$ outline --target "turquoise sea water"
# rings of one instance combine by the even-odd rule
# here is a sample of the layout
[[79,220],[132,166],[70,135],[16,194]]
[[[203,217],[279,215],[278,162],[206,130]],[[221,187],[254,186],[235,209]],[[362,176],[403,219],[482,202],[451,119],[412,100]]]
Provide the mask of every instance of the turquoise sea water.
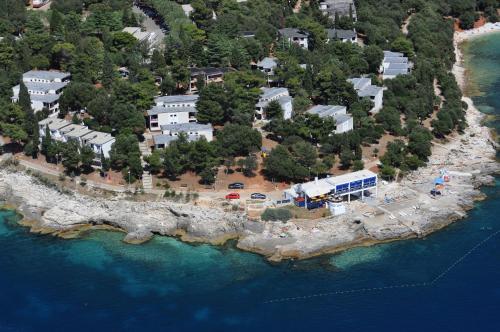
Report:
[[[484,189],[490,199],[479,203],[468,218],[426,238],[353,249],[340,254],[303,261],[270,265],[257,255],[242,252],[230,246],[188,245],[171,238],[157,237],[143,245],[137,246],[122,244],[122,233],[98,231],[89,233],[81,239],[67,240],[33,234],[16,223],[18,217],[11,211],[0,211],[0,331],[162,331],[423,331],[494,331],[500,329],[500,232],[500,196],[497,186]],[[479,87],[484,94],[474,100],[494,114],[500,111],[500,46],[500,35],[486,37],[495,44],[478,39],[469,45],[475,69],[487,64],[488,83]]]

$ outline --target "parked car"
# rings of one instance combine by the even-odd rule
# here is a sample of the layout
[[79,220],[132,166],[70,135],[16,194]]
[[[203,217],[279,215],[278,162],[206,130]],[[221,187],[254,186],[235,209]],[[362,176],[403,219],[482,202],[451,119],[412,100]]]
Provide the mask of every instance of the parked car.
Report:
[[228,185],[228,189],[244,189],[244,185],[245,184],[241,183],[235,182],[237,183],[232,183]]
[[266,199],[266,195],[261,193],[252,193],[251,195],[251,199],[258,199],[262,200]]
[[240,194],[238,193],[230,193],[226,195],[225,198],[226,199],[230,199],[228,200],[235,199],[240,199]]

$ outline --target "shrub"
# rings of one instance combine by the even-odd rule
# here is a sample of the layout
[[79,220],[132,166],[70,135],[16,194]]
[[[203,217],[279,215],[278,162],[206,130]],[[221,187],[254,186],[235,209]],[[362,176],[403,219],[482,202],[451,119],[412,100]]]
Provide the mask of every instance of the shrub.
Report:
[[276,220],[286,221],[292,218],[292,214],[289,210],[285,209],[272,209],[268,208],[261,214],[261,219],[265,221],[278,221]]

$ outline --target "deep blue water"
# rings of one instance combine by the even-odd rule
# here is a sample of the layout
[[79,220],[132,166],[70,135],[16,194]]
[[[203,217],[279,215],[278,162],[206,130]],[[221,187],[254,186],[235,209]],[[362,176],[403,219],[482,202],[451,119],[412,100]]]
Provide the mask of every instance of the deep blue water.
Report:
[[[484,189],[490,199],[477,204],[470,217],[424,239],[403,241],[351,250],[338,255],[304,261],[270,265],[257,255],[241,252],[229,246],[222,248],[205,245],[191,246],[170,238],[158,237],[146,244],[138,246],[122,244],[122,234],[110,232],[91,232],[81,239],[63,240],[47,236],[30,234],[27,229],[16,225],[17,216],[11,211],[0,211],[0,331],[167,331],[375,331],[491,331],[500,330],[500,220],[500,194],[497,186]],[[498,111],[500,73],[480,88],[485,93],[476,99],[491,115]],[[494,53],[484,49],[491,45],[479,39],[471,50],[474,63],[497,63],[497,74],[500,70],[500,46]]]

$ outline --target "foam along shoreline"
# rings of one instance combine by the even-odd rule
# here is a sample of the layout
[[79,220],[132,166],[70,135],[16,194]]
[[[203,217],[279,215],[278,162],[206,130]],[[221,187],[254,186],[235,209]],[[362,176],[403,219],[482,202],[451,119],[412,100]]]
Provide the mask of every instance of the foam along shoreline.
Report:
[[454,65],[452,71],[456,78],[456,81],[464,94],[466,90],[467,79],[466,81],[466,69],[464,66],[463,61],[464,59],[462,51],[460,48],[460,44],[469,40],[493,33],[500,33],[500,21],[495,23],[487,23],[483,26],[478,28],[462,31],[456,31],[454,34],[454,38],[453,42],[454,46],[456,60]]
[[[73,237],[90,228],[111,227],[125,232],[124,242],[139,243],[146,241],[155,234],[179,237],[182,241],[221,244],[230,239],[237,239],[237,248],[265,255],[271,262],[286,259],[301,259],[344,250],[354,247],[424,236],[442,228],[457,220],[464,218],[476,200],[483,199],[484,195],[478,190],[480,186],[495,183],[492,174],[499,174],[500,164],[495,161],[496,150],[488,128],[480,124],[483,116],[474,106],[470,98],[463,97],[468,106],[466,114],[468,126],[462,135],[452,134],[446,144],[434,143],[433,153],[427,166],[411,173],[399,183],[381,183],[378,190],[379,198],[365,203],[357,201],[350,202],[345,215],[314,220],[281,222],[264,222],[248,220],[244,214],[235,212],[214,202],[208,206],[167,202],[138,202],[129,200],[122,194],[109,199],[95,198],[74,193],[69,195],[43,185],[34,178],[21,172],[0,168],[0,201],[15,206],[24,216],[24,224],[34,232],[49,233],[63,237]],[[435,178],[444,167],[452,177],[440,197],[432,197],[429,193]],[[384,203],[384,197],[391,197],[391,203]]]

